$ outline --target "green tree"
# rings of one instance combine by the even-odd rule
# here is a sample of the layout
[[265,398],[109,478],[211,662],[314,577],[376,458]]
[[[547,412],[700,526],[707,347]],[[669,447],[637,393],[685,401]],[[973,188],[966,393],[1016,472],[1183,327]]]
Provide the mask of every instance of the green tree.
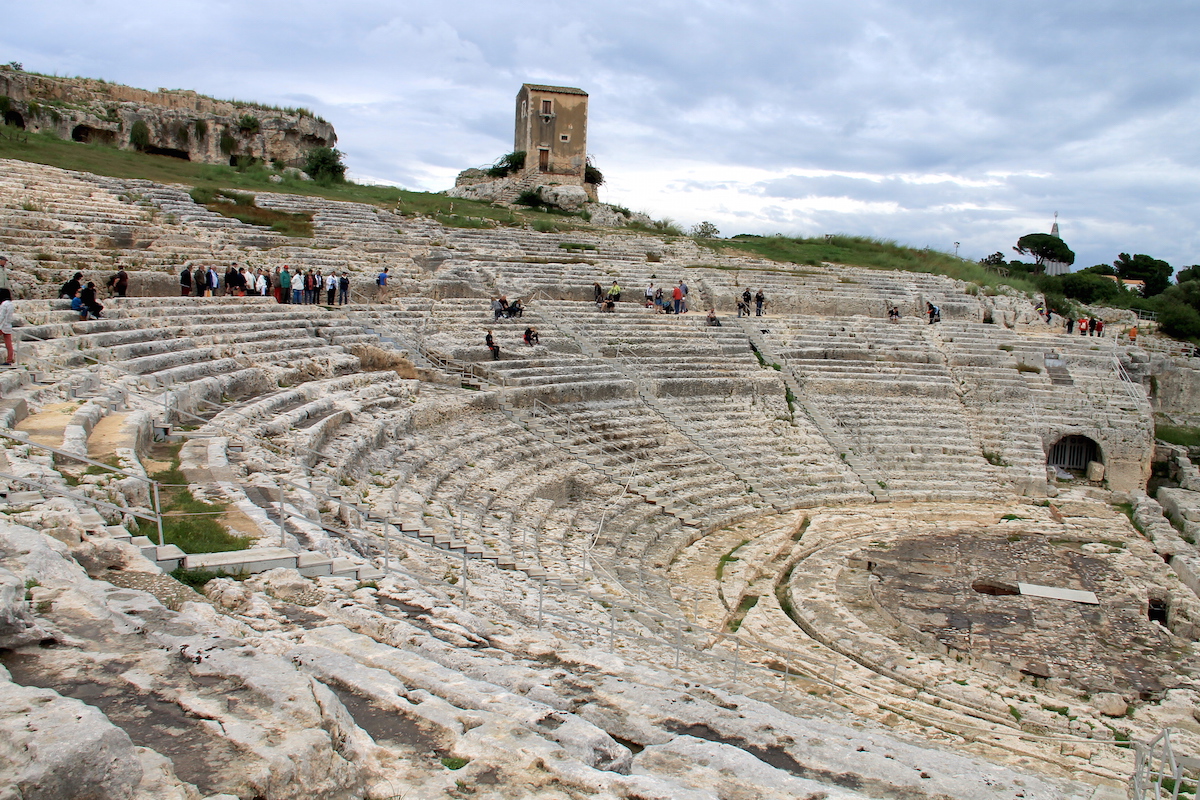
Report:
[[1200,281],[1200,265],[1194,265],[1180,269],[1176,275],[1176,282],[1180,284],[1191,281]]
[[1126,280],[1145,280],[1145,287],[1144,296],[1151,297],[1162,293],[1170,283],[1170,279],[1173,271],[1171,266],[1167,262],[1142,254],[1137,254],[1131,257],[1128,253],[1121,253],[1113,263],[1117,275]]
[[150,133],[149,128],[143,120],[138,120],[133,123],[130,133],[130,142],[138,151],[143,151],[150,145]]
[[1036,265],[1043,266],[1046,261],[1061,262],[1069,265],[1075,262],[1075,253],[1059,238],[1050,234],[1040,233],[1032,233],[1021,237],[1013,249],[1020,254],[1034,256]]
[[1003,252],[999,251],[980,259],[979,263],[986,267],[999,267],[1005,265],[1005,257]]
[[1084,271],[1061,276],[1061,283],[1064,294],[1068,297],[1089,304],[1115,300],[1121,297],[1125,290],[1115,281],[1101,275]]
[[1111,266],[1107,264],[1099,264],[1078,271],[1077,272],[1101,275],[1117,275],[1116,270]]
[[308,152],[305,162],[305,170],[313,180],[336,182],[344,182],[346,167],[342,162],[343,153],[334,148],[326,147],[318,147]]
[[719,230],[715,224],[708,221],[703,221],[695,225],[691,230],[691,235],[697,238],[710,239],[719,236]]
[[1171,336],[1181,339],[1200,339],[1200,312],[1188,305],[1178,302],[1169,302],[1164,304],[1159,312],[1158,321],[1161,330]]

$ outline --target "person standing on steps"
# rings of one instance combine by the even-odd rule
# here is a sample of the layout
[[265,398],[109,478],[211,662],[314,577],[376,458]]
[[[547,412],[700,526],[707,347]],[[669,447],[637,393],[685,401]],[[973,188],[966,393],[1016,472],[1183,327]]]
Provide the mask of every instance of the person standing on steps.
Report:
[[681,313],[681,306],[682,308],[684,294],[682,289],[683,283],[681,280],[680,283],[673,289],[673,312],[677,315]]
[[378,299],[380,303],[386,302],[388,293],[388,288],[389,268],[385,267],[382,272],[377,275]]
[[338,284],[339,293],[338,302],[339,305],[346,305],[349,301],[349,293],[350,281],[348,273],[344,271],[339,279]]
[[594,294],[594,301],[598,307],[603,300],[604,294],[602,287],[598,282],[595,282],[593,286]]
[[644,293],[645,297],[645,307],[650,308],[653,304],[655,291],[653,282],[650,282],[647,286]]
[[749,316],[749,310],[752,300],[752,295],[750,290],[748,286],[746,286],[741,296],[746,308],[746,315]]
[[681,280],[679,285],[682,293],[682,313],[688,313],[688,302],[687,300],[689,292],[689,288],[685,281]]
[[292,277],[287,265],[285,264],[279,274],[278,281],[279,290],[278,295],[278,299],[281,304],[290,304],[291,300]]
[[1069,315],[1065,319],[1065,331],[1067,335],[1072,334],[1075,322],[1074,317]]
[[192,291],[192,274],[189,267],[185,266],[180,275],[180,297],[189,297]]
[[485,343],[492,355],[492,360],[496,361],[500,359],[500,348],[495,342],[492,331],[488,329],[485,338]]
[[754,297],[756,308],[756,316],[762,316],[765,302],[765,296],[763,291],[760,288],[756,293]]
[[3,366],[12,366],[15,362],[15,354],[13,342],[13,322],[15,309],[10,290],[6,288],[0,288],[0,334],[3,338],[6,352],[6,360]]
[[336,295],[338,287],[338,279],[335,271],[331,271],[326,278],[326,293],[327,305],[331,306],[335,304]]

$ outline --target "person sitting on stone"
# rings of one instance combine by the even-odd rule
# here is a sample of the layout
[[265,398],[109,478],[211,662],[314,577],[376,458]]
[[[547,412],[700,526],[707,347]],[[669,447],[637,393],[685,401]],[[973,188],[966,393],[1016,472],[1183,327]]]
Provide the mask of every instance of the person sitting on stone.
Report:
[[608,299],[615,303],[615,302],[619,302],[621,294],[621,289],[616,281],[614,280],[607,293]]
[[506,312],[506,316],[510,318],[523,317],[523,307],[519,298],[508,305]]
[[77,294],[82,287],[82,272],[76,272],[72,278],[64,283],[60,290],[59,294],[59,298],[74,299]]
[[488,329],[485,339],[485,343],[492,355],[492,360],[500,360],[500,348],[495,342],[492,331]]
[[98,302],[97,295],[97,291],[94,282],[89,281],[86,286],[80,292],[80,297],[83,307],[85,308],[89,318],[98,319],[102,317],[103,306]]
[[715,312],[715,308],[710,308],[706,320],[706,324],[709,326],[720,327],[721,323],[718,318]]
[[889,307],[888,312],[888,318],[890,322],[898,322],[900,318],[900,313],[898,307],[893,305]]
[[531,347],[540,343],[538,332],[535,327],[527,327],[524,333],[524,340],[525,344]]

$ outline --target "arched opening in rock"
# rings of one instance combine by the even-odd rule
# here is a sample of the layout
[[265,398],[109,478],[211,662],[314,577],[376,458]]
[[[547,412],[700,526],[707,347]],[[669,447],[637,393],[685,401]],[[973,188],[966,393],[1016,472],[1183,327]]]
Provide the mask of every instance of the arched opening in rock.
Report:
[[1167,627],[1169,607],[1168,601],[1164,598],[1150,596],[1148,603],[1148,619],[1152,622],[1157,622]]
[[1019,588],[1011,584],[989,579],[978,579],[972,583],[972,589],[978,593],[993,596],[1015,596],[1020,594]]
[[1061,468],[1066,470],[1085,471],[1089,462],[1094,461],[1103,462],[1098,444],[1090,438],[1082,435],[1070,435],[1063,437],[1051,447],[1047,457],[1047,465]]
[[5,125],[11,125],[21,129],[25,129],[25,123],[23,117],[19,112],[10,109],[10,110],[4,112],[4,118],[3,120]]
[[71,138],[76,142],[115,145],[116,138],[114,132],[102,129],[98,129],[82,124],[74,127],[71,134]]
[[191,161],[188,151],[174,148],[167,148],[150,145],[145,148],[144,152],[151,154],[163,155],[187,161]]

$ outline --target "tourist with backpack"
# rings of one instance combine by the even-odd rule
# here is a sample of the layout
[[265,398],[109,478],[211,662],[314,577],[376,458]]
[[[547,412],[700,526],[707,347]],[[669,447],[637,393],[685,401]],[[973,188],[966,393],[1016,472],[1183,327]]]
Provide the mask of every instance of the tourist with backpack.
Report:
[[386,302],[388,289],[389,268],[385,268],[377,276],[376,281],[378,289],[378,302]]

